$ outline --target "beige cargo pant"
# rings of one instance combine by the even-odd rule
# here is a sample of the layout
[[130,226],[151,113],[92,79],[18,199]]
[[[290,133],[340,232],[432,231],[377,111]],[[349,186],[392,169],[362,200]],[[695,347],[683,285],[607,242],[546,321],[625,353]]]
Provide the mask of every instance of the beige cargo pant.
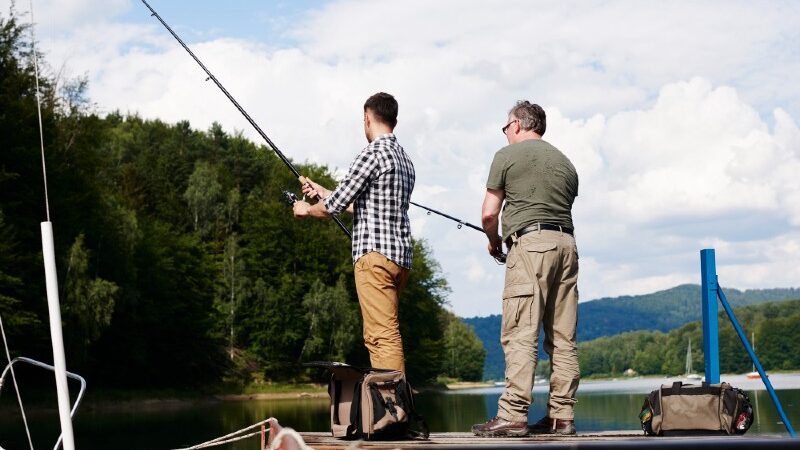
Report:
[[532,401],[532,386],[537,359],[539,327],[542,323],[545,334],[544,348],[551,358],[550,390],[547,414],[550,418],[574,419],[573,407],[579,380],[579,371],[576,336],[578,293],[578,253],[573,236],[557,231],[541,230],[527,233],[513,244],[508,254],[503,299],[501,342],[505,356],[505,389],[498,403],[498,417],[511,421],[520,422],[528,420],[528,409]]
[[402,340],[399,328],[398,312],[399,296],[408,279],[409,269],[402,267],[378,252],[371,252],[359,257],[354,267],[355,283],[363,320],[363,339],[369,353],[372,367],[405,371]]

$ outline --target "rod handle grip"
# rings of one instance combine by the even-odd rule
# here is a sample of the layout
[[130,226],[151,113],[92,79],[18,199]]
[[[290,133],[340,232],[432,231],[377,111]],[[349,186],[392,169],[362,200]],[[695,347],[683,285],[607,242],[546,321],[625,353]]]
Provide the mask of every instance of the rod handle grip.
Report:
[[[310,182],[311,180],[308,178],[304,176],[300,175],[298,178],[299,183],[300,181],[301,186],[306,184]],[[320,198],[319,194],[314,196],[309,196],[309,198],[316,199]]]

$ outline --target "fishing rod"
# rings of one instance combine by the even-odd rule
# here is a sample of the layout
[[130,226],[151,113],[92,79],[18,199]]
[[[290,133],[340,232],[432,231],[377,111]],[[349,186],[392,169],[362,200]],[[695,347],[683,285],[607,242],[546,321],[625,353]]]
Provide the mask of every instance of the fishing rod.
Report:
[[[205,81],[212,80],[216,85],[267,143],[275,153],[294,175],[304,186],[308,181],[306,177],[302,176],[287,157],[283,154],[277,146],[266,134],[252,118],[211,72],[189,48],[184,42],[150,5],[145,0],[141,1],[158,20],[180,44],[203,70],[209,76]],[[349,238],[352,239],[352,234],[336,215],[331,216],[336,223]]]
[[[141,0],[144,5],[151,11],[151,15],[157,18],[158,20],[180,44],[209,77],[205,81],[212,80],[216,85],[266,142],[279,158],[289,169],[303,186],[308,182],[307,178],[301,175],[291,162],[280,150],[277,146],[266,134],[246,111],[211,72],[154,9],[148,4],[146,0]],[[470,223],[433,209],[414,202],[409,203],[428,211],[428,214],[433,213],[457,222],[459,229],[465,225],[483,233],[483,229]],[[342,230],[352,239],[352,234],[336,215],[331,215],[333,219]],[[505,262],[505,253],[494,258],[501,264]]]
[[454,221],[458,223],[457,228],[460,229],[464,226],[466,226],[481,232],[482,233],[484,232],[483,228],[482,228],[470,223],[436,210],[417,203],[412,201],[410,201],[411,204],[420,208],[427,210],[429,216],[432,212],[436,214]]
[[[442,212],[417,203],[412,201],[410,201],[411,204],[420,208],[427,210],[427,215],[433,213],[454,221],[458,223],[457,228],[460,229],[464,226],[474,229],[484,234],[484,229],[475,225],[452,216]],[[506,261],[507,255],[502,252],[498,256],[493,256],[498,264],[504,264]]]

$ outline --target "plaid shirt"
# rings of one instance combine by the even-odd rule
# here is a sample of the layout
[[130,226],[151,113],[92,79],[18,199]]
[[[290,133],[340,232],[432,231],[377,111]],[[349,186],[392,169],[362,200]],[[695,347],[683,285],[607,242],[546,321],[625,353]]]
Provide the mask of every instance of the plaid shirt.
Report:
[[343,211],[353,202],[354,209],[352,252],[354,264],[362,255],[372,251],[379,252],[402,267],[410,268],[412,260],[412,248],[410,224],[407,212],[415,181],[415,173],[413,163],[398,143],[394,133],[388,133],[377,138],[361,151],[351,165],[347,174],[332,193],[324,200],[327,211],[332,214],[337,214]]

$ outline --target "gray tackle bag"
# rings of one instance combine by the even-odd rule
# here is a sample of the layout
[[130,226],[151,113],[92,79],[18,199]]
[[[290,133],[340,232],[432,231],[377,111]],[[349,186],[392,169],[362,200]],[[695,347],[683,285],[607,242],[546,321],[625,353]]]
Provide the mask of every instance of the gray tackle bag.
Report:
[[700,385],[684,384],[679,381],[669,385],[664,385],[653,391],[646,397],[639,416],[640,421],[645,434],[655,436],[705,435],[740,435],[745,433],[752,423],[753,410],[749,398],[745,392],[724,382],[720,384],[709,384],[704,382]]
[[[355,367],[344,363],[334,362],[311,362],[303,365],[307,367],[324,368],[331,373],[328,389],[331,407],[331,432],[334,437],[345,439],[386,440],[427,439],[429,435],[428,427],[423,417],[416,412],[412,390],[403,372],[396,370]],[[412,424],[418,429],[413,429]]]

